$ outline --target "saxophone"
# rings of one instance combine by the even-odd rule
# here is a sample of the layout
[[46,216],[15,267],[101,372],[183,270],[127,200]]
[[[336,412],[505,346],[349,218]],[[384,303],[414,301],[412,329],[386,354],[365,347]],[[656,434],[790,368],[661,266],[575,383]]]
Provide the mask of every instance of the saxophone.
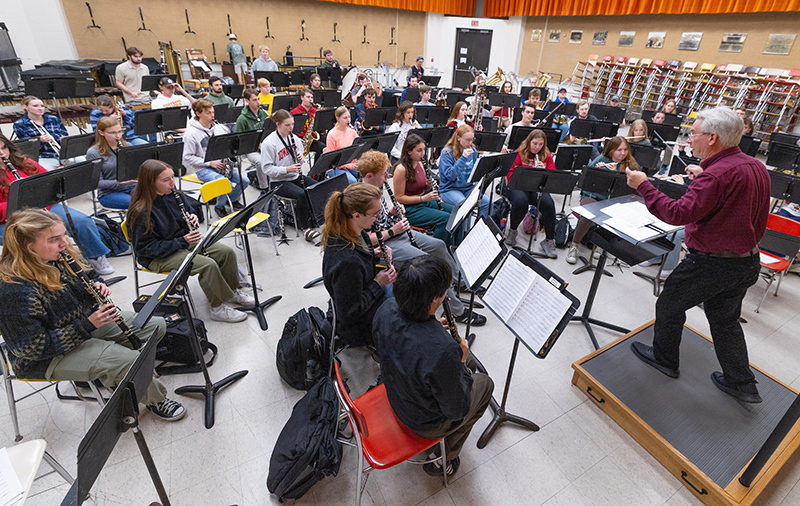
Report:
[[[306,122],[306,133],[304,139],[305,146],[303,156],[304,158],[308,156],[313,142],[319,139],[319,133],[312,130],[313,122],[315,114],[309,116]],[[319,108],[319,104],[313,104],[318,108]]]

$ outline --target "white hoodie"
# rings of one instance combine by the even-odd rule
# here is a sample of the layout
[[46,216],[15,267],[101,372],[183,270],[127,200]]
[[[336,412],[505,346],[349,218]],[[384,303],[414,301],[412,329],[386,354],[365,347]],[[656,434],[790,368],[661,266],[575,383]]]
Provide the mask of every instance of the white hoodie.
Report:
[[209,139],[212,135],[220,135],[229,133],[229,130],[224,126],[219,124],[215,124],[209,129],[204,128],[196,118],[189,119],[187,128],[183,135],[183,164],[188,171],[195,171],[205,168],[209,168],[208,162],[204,162],[205,158]]
[[303,148],[299,138],[295,135],[291,134],[285,139],[286,145],[280,140],[277,130],[267,136],[261,145],[261,167],[257,173],[260,185],[265,188],[269,181],[276,182],[289,181],[297,178],[299,174],[292,172],[287,172],[286,167],[294,164],[295,160],[286,146],[287,145],[295,150],[295,155],[298,161],[302,164],[303,156]]

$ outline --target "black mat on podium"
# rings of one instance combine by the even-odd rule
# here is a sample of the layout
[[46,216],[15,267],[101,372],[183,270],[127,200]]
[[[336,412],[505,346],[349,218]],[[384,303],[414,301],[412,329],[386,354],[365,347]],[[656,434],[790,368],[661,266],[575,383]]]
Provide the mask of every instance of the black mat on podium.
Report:
[[792,391],[753,368],[763,402],[759,404],[745,404],[720,391],[710,380],[711,373],[720,369],[712,343],[685,326],[681,348],[680,378],[676,379],[669,378],[639,360],[630,349],[630,342],[637,340],[652,345],[654,326],[650,326],[582,364],[583,368],[604,387],[719,486],[724,488],[732,482],[758,451],[796,397]]

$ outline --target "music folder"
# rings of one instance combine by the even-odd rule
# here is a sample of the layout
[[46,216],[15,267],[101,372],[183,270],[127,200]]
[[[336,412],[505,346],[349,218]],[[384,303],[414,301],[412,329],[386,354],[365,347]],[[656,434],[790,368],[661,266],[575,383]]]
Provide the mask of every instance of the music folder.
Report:
[[460,227],[469,215],[474,207],[480,202],[484,180],[480,179],[479,183],[475,185],[471,191],[464,200],[454,206],[451,212],[446,226],[446,230],[451,233],[459,227]]

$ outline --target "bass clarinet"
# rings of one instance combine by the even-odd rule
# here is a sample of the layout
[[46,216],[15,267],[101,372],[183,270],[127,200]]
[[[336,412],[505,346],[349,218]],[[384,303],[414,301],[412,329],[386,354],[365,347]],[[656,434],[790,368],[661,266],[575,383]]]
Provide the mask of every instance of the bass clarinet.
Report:
[[[87,292],[94,298],[99,307],[108,304],[114,304],[110,297],[103,296],[86,273],[81,266],[70,254],[65,251],[60,251],[61,260],[66,269],[79,278]],[[118,312],[116,316],[113,320],[117,325],[131,344],[133,348],[139,350],[142,346],[142,342],[132,329],[126,324],[124,320]]]
[[[391,200],[397,212],[397,216],[400,221],[404,220],[405,216],[401,209],[400,205],[395,196],[387,180],[384,184],[385,188],[388,193]],[[413,235],[410,229],[406,231],[411,244],[418,249],[421,249],[414,239]]]
[[172,193],[177,202],[180,209],[181,214],[187,225],[190,233],[198,229],[200,227],[195,225],[190,215],[185,208],[183,201],[178,191],[173,188]]

